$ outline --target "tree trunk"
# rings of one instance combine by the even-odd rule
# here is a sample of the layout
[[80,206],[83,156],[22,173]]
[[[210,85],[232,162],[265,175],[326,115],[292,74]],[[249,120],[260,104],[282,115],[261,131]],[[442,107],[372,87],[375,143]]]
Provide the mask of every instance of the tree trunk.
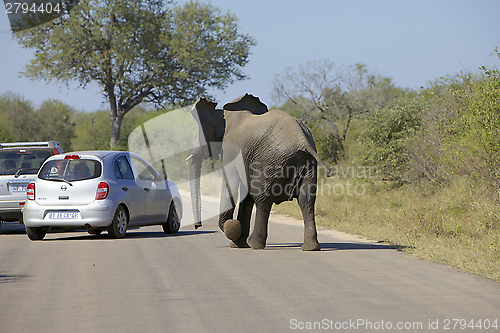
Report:
[[120,138],[120,132],[124,114],[119,113],[119,114],[115,116],[112,112],[110,118],[111,124],[111,129],[110,148],[112,149],[116,146]]
[[338,129],[334,123],[333,127],[334,126],[335,131],[333,135],[334,139],[336,142],[338,146],[339,162],[342,163],[345,161],[345,148],[344,144],[345,140],[345,136],[341,136],[339,133]]

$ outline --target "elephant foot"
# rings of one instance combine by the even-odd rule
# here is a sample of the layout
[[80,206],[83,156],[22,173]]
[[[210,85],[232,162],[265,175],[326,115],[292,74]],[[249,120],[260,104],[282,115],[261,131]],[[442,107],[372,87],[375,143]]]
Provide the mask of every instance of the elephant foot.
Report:
[[246,241],[243,241],[239,240],[237,241],[231,241],[230,248],[250,248],[250,247]]
[[202,223],[201,222],[197,222],[194,224],[195,230],[196,230],[202,226]]
[[242,233],[242,228],[241,223],[237,220],[234,219],[230,219],[225,222],[223,226],[223,230],[227,238],[231,240],[236,243],[240,237]]
[[311,242],[304,242],[301,248],[303,252],[304,251],[320,251],[321,249],[321,245],[317,242],[309,241]]
[[247,240],[247,242],[251,248],[256,250],[260,249],[264,249],[266,245],[266,240],[259,240],[254,237],[250,236]]

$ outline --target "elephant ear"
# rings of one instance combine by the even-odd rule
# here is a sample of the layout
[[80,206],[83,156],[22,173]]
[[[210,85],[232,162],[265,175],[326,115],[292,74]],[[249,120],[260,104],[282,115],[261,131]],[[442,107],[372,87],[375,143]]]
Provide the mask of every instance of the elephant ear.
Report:
[[195,132],[192,148],[192,154],[202,151],[202,157],[206,158],[214,153],[209,151],[208,144],[211,142],[221,142],[224,131],[225,122],[223,116],[223,110],[218,110],[214,108],[218,104],[203,97],[199,97],[196,101],[191,111],[193,118],[198,126]]
[[215,106],[216,108],[217,103],[211,101],[204,97],[199,97],[196,101],[191,111],[191,112],[196,119],[196,115],[200,120],[211,117],[215,111]]
[[218,103],[211,101],[204,97],[199,97],[196,101],[191,111],[192,115],[195,120],[201,127],[206,137],[207,141],[221,141],[221,138],[216,137],[215,134],[216,129],[219,128],[224,121],[223,116],[223,110],[217,109],[215,108]]
[[223,109],[229,111],[249,111],[254,114],[259,115],[268,112],[268,109],[266,105],[260,101],[258,97],[252,95],[246,94],[224,105]]

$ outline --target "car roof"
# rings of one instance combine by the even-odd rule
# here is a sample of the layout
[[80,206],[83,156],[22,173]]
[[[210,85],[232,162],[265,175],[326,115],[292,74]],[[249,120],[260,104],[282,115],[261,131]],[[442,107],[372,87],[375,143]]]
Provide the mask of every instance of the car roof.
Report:
[[96,158],[100,160],[102,160],[108,156],[114,156],[122,154],[126,154],[135,155],[135,154],[125,151],[108,151],[102,150],[100,151],[78,151],[65,153],[57,155],[54,155],[49,158],[51,160],[63,159],[68,155],[77,155],[81,157],[79,158]]
[[5,149],[14,148],[12,149],[27,148],[60,148],[60,146],[57,142],[53,141],[46,141],[44,142],[24,142],[4,143],[0,143],[0,148]]

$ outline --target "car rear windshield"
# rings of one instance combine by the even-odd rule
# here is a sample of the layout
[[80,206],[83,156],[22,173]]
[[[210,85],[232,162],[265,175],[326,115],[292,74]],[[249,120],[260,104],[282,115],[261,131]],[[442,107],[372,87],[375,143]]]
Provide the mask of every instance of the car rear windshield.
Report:
[[54,153],[52,148],[37,148],[15,149],[7,148],[9,149],[0,149],[0,175],[14,175],[21,169],[20,173],[25,174],[36,174],[38,170],[48,157],[52,156]]
[[39,174],[39,179],[52,180],[56,180],[77,181],[97,178],[101,176],[101,163],[95,160],[81,159],[70,159],[66,160],[56,160],[48,161],[42,168]]

